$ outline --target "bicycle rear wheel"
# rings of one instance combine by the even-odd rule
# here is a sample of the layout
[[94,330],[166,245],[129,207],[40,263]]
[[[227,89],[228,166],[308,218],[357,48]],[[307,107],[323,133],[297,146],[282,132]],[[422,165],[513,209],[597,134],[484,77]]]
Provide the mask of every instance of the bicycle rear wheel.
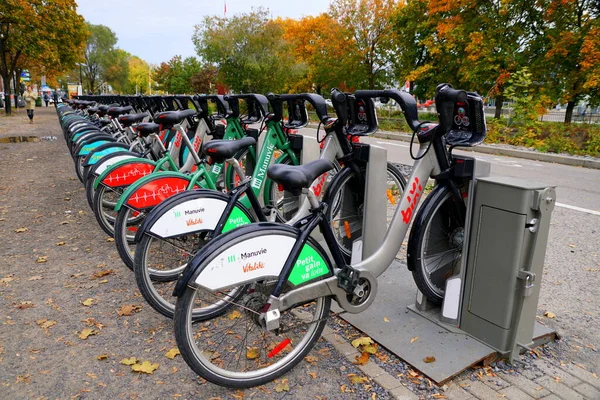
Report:
[[282,313],[280,319],[280,329],[273,331],[265,330],[258,316],[267,299],[268,288],[255,284],[221,316],[202,322],[194,322],[192,314],[195,300],[199,294],[204,298],[213,295],[220,298],[221,294],[212,294],[207,290],[188,287],[178,300],[175,315],[175,335],[182,357],[195,372],[212,383],[233,388],[246,388],[267,383],[287,372],[303,359],[319,338],[326,324],[331,302],[330,297],[321,297],[308,304],[298,305]]

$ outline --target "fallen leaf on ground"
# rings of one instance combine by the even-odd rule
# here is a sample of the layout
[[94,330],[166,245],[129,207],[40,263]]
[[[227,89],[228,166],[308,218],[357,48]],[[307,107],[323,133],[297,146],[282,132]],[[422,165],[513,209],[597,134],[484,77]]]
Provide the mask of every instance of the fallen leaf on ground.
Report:
[[100,360],[104,360],[109,358],[109,355],[107,354],[102,354],[96,357],[98,358],[96,359]]
[[374,343],[372,339],[369,337],[361,337],[352,341],[351,343],[353,347],[357,348],[362,345],[363,346],[369,345]]
[[92,330],[94,329],[83,329],[79,335],[78,336],[80,339],[85,340],[90,336],[93,335],[95,335],[99,332]]
[[43,263],[47,262],[48,256],[38,256],[37,260],[36,258],[36,263]]
[[318,360],[318,358],[314,356],[309,356],[311,355],[304,357],[305,361],[306,361],[310,363],[316,363]]
[[369,354],[365,352],[363,352],[360,356],[356,356],[355,359],[357,360],[353,363],[356,365],[363,365],[367,363],[369,359]]
[[288,380],[289,379],[285,378],[275,386],[275,391],[279,393],[283,391],[289,391],[290,389],[289,385]]
[[57,322],[52,320],[42,319],[38,319],[40,320],[36,320],[37,325],[44,329],[47,329],[55,325],[56,325]]
[[33,276],[28,279],[28,281],[30,281],[41,280],[42,278],[42,277],[38,275],[39,276]]
[[61,242],[57,242],[56,245],[58,246],[62,246],[66,244],[66,242],[64,241],[59,241]]
[[25,301],[15,306],[15,308],[20,309],[33,308],[34,306],[35,305],[31,302],[29,301]]
[[85,300],[80,303],[85,306],[90,306],[94,303],[94,299],[93,298],[89,298]]
[[556,318],[556,315],[554,313],[547,311],[544,313],[544,317],[545,316],[548,318],[552,319]]
[[7,283],[12,281],[15,279],[11,276],[13,275],[9,275],[5,277],[1,279],[0,278],[0,283]]
[[241,318],[241,314],[238,310],[234,310],[228,315],[228,319],[231,320],[233,320],[239,318]]
[[16,234],[17,233],[20,233],[28,231],[28,228],[22,227],[20,228],[15,229]]
[[378,349],[377,343],[372,345],[364,346],[362,348],[363,352],[365,352],[371,354],[376,354]]
[[419,339],[419,337],[417,336],[415,337],[413,337],[410,341],[411,344],[415,342],[415,341]]
[[369,381],[369,379],[368,378],[363,376],[359,376],[355,374],[349,374],[348,377],[351,383],[353,384],[357,384],[368,383]]
[[166,353],[165,354],[166,357],[170,359],[174,359],[177,355],[180,355],[180,350],[177,348],[172,348]]
[[384,317],[384,322],[390,322],[390,320],[386,317]]
[[446,399],[447,397],[445,395],[437,393],[436,393],[432,395],[433,398],[438,399]]
[[92,275],[93,278],[98,278],[111,274],[115,273],[116,272],[112,269],[108,269],[106,270],[102,270],[97,272],[93,274]]
[[431,356],[428,356],[423,359],[423,361],[426,363],[432,363],[436,361],[435,357]]
[[260,356],[260,352],[259,348],[255,347],[251,347],[253,348],[247,348],[247,353],[246,355],[247,359],[251,359],[250,360],[258,358]]
[[314,379],[317,379],[317,374],[313,372],[308,372],[306,373]]
[[132,371],[139,372],[143,372],[148,374],[152,374],[159,366],[158,362],[153,364],[149,361],[144,361],[140,364],[136,364],[132,365],[131,366]]
[[126,358],[121,360],[120,363],[126,365],[132,365],[136,364],[138,360],[134,357],[129,357],[131,358]]
[[117,314],[120,316],[130,316],[134,313],[138,312],[143,308],[140,306],[135,305],[131,304],[133,305],[125,305],[121,306],[121,308],[117,310]]
[[106,242],[114,242],[115,239],[110,237],[106,239]]

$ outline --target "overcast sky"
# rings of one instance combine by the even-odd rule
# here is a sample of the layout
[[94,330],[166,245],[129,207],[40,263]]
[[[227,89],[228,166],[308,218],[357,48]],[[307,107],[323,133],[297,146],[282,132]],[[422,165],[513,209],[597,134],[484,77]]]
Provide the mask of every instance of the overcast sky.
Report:
[[[174,55],[196,56],[191,38],[194,31],[194,25],[199,24],[205,15],[213,15],[224,16],[224,0],[77,0],[79,13],[89,22],[110,27],[118,37],[118,47],[151,63],[156,64],[170,60]],[[329,0],[259,0],[254,2],[245,0],[226,0],[227,17],[240,13],[247,13],[254,7],[262,6],[269,9],[273,17],[281,17],[300,18],[307,15],[317,15],[328,10]]]

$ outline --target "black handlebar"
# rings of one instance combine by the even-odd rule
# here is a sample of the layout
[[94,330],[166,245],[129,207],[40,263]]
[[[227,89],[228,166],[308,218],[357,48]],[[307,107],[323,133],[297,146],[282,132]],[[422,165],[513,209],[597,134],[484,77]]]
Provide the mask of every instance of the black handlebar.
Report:
[[461,90],[453,89],[451,85],[445,83],[437,86],[436,89],[436,101],[446,101],[454,103],[458,101],[467,101],[467,91]]
[[323,97],[317,94],[312,93],[290,94],[280,94],[268,93],[267,98],[271,104],[275,115],[274,120],[281,120],[283,113],[283,109],[282,105],[283,101],[293,101],[299,99],[307,101],[313,106],[318,117],[321,122],[325,122],[328,118],[327,111],[327,106]]
[[395,89],[386,89],[384,90],[358,90],[353,94],[358,98],[374,98],[379,97],[392,98],[398,103],[402,110],[409,127],[414,131],[419,127],[420,123],[418,116],[416,100],[409,94]]
[[341,125],[346,125],[348,118],[348,114],[347,99],[348,95],[342,92],[336,88],[331,89],[331,96],[332,104]]

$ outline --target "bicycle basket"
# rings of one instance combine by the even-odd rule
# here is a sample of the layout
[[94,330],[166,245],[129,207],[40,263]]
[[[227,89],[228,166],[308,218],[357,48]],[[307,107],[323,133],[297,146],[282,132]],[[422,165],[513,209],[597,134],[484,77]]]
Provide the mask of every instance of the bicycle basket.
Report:
[[354,98],[350,97],[348,103],[349,119],[348,121],[347,134],[355,136],[364,136],[369,135],[377,131],[378,127],[378,122],[374,102],[372,98]]
[[447,144],[453,147],[470,147],[482,143],[486,135],[486,124],[483,99],[477,93],[471,92],[466,92],[466,100],[448,101],[443,101],[438,107],[438,111],[440,118],[440,123],[448,130],[445,136]]

